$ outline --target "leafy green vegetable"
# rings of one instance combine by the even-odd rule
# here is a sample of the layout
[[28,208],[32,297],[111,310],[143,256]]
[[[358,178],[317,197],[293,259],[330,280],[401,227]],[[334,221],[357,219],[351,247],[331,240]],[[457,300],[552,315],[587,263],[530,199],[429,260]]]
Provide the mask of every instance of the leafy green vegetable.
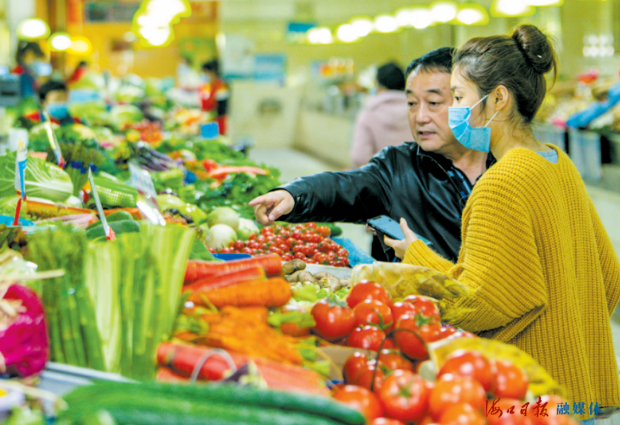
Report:
[[192,249],[190,255],[190,259],[197,260],[210,261],[218,262],[223,261],[216,259],[206,247],[204,243],[197,239],[193,242]]
[[[73,184],[69,175],[57,166],[34,157],[28,157],[27,167],[25,174],[25,189],[28,197],[37,197],[50,200],[56,202],[64,202],[73,194]],[[15,170],[16,152],[8,151],[6,155],[0,157],[0,198],[10,197],[14,197],[16,192],[15,187]]]
[[112,108],[111,113],[111,121],[114,128],[118,130],[122,130],[129,124],[133,124],[141,121],[145,118],[139,108],[133,105],[120,105]]

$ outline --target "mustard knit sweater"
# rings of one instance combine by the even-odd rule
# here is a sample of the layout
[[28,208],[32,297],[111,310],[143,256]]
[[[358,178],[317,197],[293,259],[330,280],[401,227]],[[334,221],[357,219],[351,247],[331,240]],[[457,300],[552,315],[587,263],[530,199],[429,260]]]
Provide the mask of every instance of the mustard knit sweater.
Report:
[[513,344],[531,355],[561,384],[566,387],[572,413],[574,402],[585,403],[586,418],[592,401],[602,407],[620,406],[620,385],[609,319],[620,298],[620,264],[578,172],[566,154],[558,150],[559,160],[555,165],[537,153],[526,149],[512,149],[482,176],[476,185],[464,210],[462,221],[462,245],[457,265],[438,255],[419,240],[409,246],[403,262],[429,267],[443,272],[470,287],[479,289],[473,298],[461,300],[457,304],[476,310],[462,317],[455,325],[484,337]]

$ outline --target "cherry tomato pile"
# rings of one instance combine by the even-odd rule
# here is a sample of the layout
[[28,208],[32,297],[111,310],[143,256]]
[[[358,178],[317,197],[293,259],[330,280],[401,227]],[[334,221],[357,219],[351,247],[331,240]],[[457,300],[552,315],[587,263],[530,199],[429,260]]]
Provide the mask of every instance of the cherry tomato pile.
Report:
[[[332,342],[346,340],[348,346],[378,351],[383,341],[383,347],[378,358],[370,358],[366,353],[356,352],[347,359],[343,369],[345,384],[335,387],[332,392],[333,398],[359,410],[365,415],[370,425],[401,425],[414,422],[419,425],[579,425],[569,415],[557,415],[557,404],[566,402],[558,396],[546,396],[528,403],[525,399],[529,384],[528,378],[520,368],[508,361],[489,359],[479,352],[470,350],[457,350],[450,355],[439,371],[435,383],[427,381],[416,373],[422,361],[428,359],[427,349],[417,336],[430,343],[444,338],[476,337],[472,334],[441,325],[439,310],[430,299],[411,295],[401,302],[393,303],[385,289],[379,284],[363,280],[354,286],[345,302],[330,298],[322,300],[313,307],[312,314],[316,322],[315,333]],[[543,406],[548,416],[541,414]]]
[[141,140],[149,143],[153,143],[160,142],[163,138],[163,134],[161,128],[161,124],[157,122],[152,122],[146,120],[132,125],[131,128],[139,132]]
[[264,227],[259,234],[254,235],[246,242],[239,240],[232,242],[229,246],[219,251],[221,253],[245,253],[253,255],[268,253],[275,253],[281,256],[284,261],[290,261],[296,258],[300,259],[309,264],[318,264],[339,267],[347,267],[349,263],[347,250],[329,238],[331,230],[325,226],[319,226],[313,222],[304,224],[290,225],[276,225]]

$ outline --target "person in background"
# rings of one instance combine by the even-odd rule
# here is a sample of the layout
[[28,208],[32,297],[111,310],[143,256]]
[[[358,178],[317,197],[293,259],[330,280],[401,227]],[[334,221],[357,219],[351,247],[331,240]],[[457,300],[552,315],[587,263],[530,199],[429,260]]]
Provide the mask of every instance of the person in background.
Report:
[[[408,104],[408,116],[415,143],[404,143],[398,146],[389,146],[373,157],[368,164],[358,169],[344,172],[327,172],[300,178],[252,200],[249,205],[254,207],[257,221],[265,226],[277,220],[292,222],[346,222],[362,224],[375,216],[386,215],[396,220],[405,217],[411,222],[415,232],[430,240],[437,251],[449,258],[456,259],[461,245],[461,214],[473,186],[482,173],[493,163],[493,158],[486,153],[465,148],[454,137],[448,124],[448,111],[452,103],[450,80],[453,48],[445,47],[433,51],[413,61],[407,69],[406,92]],[[388,259],[394,258],[393,249],[386,247]]]
[[[49,80],[39,88],[39,97],[41,108],[47,111],[52,122],[61,125],[79,123],[79,121],[71,116],[68,109],[68,91],[67,86],[64,82],[53,80]],[[38,111],[25,117],[36,123],[43,122],[44,118],[41,112]]]
[[373,156],[388,146],[397,146],[411,139],[411,131],[407,114],[407,99],[404,91],[405,87],[405,76],[401,68],[396,63],[389,63],[378,68],[376,82],[377,91],[375,96],[370,97],[357,117],[351,153],[353,167],[358,168],[368,163]]
[[10,72],[14,74],[20,75],[20,85],[22,97],[36,96],[38,89],[36,64],[46,56],[37,42],[28,42],[23,40],[18,43],[15,59],[16,59],[16,67]]
[[82,77],[88,73],[88,63],[85,61],[80,61],[76,67],[76,68],[71,76],[68,81],[68,85],[71,85],[76,83],[79,82]]
[[217,59],[212,60],[204,63],[201,68],[205,84],[200,90],[201,105],[203,110],[211,113],[215,116],[219,126],[219,130],[220,134],[226,134],[227,130],[227,117],[229,94],[229,89],[227,85],[222,79],[220,75],[219,63]]
[[406,237],[403,241],[385,240],[406,263],[429,267],[444,273],[475,290],[473,297],[453,302],[458,306],[470,311],[451,324],[484,337],[515,345],[529,354],[560,384],[566,388],[569,403],[584,403],[588,423],[595,424],[589,406],[620,407],[620,383],[609,320],[620,298],[620,263],[578,171],[567,155],[554,145],[541,143],[533,135],[532,122],[546,94],[546,73],[557,71],[557,57],[547,37],[534,25],[521,25],[509,36],[474,38],[466,42],[455,55],[451,83],[455,104],[449,111],[450,126],[456,138],[467,148],[492,153],[498,162],[484,174],[473,190],[463,214],[463,239],[458,261],[453,263],[429,248],[410,231],[405,220],[400,221]]

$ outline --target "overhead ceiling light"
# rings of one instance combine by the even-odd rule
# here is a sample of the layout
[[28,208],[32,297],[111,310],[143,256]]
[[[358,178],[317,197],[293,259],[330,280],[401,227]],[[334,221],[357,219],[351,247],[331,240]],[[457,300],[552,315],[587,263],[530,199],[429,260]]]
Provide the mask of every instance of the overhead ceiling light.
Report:
[[168,25],[163,27],[144,27],[140,28],[140,34],[149,45],[157,47],[162,46],[170,40],[172,33],[171,29]]
[[16,30],[16,34],[18,38],[28,40],[35,40],[45,38],[50,35],[50,29],[47,23],[40,19],[33,18],[21,21]]
[[55,51],[63,51],[67,50],[71,46],[72,42],[71,38],[69,34],[64,32],[57,32],[52,35],[49,40],[50,48]]
[[411,9],[411,17],[410,22],[413,27],[417,29],[423,29],[433,24],[434,23],[433,14],[429,9],[421,7]]
[[525,0],[525,3],[530,6],[560,6],[563,4],[563,0]]
[[78,36],[73,38],[70,46],[68,50],[69,53],[79,55],[83,55],[89,53],[92,49],[92,45],[89,40],[85,37]]
[[409,9],[402,9],[397,12],[395,17],[398,24],[398,26],[403,27],[410,26],[411,24],[411,17],[412,11]]
[[359,38],[355,29],[352,24],[344,24],[337,28],[336,35],[337,39],[343,42],[348,43],[356,41]]
[[373,29],[373,25],[372,21],[368,18],[355,18],[350,22],[353,27],[358,37],[364,37],[370,33]]
[[430,7],[430,11],[432,15],[432,19],[436,22],[440,22],[445,23],[454,20],[457,14],[458,10],[456,3],[449,1],[435,1]]
[[489,17],[487,13],[485,8],[477,4],[469,3],[460,5],[459,10],[456,17],[456,21],[462,24],[467,25],[484,25],[488,23]]
[[530,16],[535,13],[535,8],[527,4],[525,0],[494,0],[491,6],[491,12],[492,16],[499,17],[513,17]]
[[331,32],[329,28],[323,27],[316,27],[309,30],[307,34],[308,41],[312,44],[331,44],[333,41],[333,37]]
[[397,31],[399,27],[396,18],[390,15],[378,15],[374,21],[374,28],[379,32],[384,33],[388,33]]

